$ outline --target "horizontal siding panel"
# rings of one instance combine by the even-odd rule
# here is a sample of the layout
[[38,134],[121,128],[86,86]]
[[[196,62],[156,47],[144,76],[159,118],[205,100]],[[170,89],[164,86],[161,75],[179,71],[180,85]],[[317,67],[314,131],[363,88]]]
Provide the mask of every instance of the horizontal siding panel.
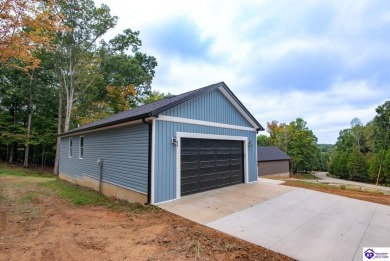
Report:
[[84,159],[79,159],[79,135],[72,136],[73,140],[73,158],[68,158],[68,147],[69,137],[61,138],[60,159],[60,172],[66,175],[74,178],[81,177],[85,174],[93,177],[99,180],[99,167],[97,163],[98,158],[103,158],[103,180],[115,184],[147,194],[148,166],[148,126],[144,124],[140,125],[135,125],[84,134]]
[[231,129],[213,127],[180,123],[174,122],[161,121],[157,120],[155,128],[155,150],[154,173],[154,202],[156,203],[171,200],[176,198],[176,146],[171,143],[171,139],[176,136],[176,132],[183,132],[209,134],[219,135],[236,136],[248,137],[248,139],[253,145],[248,148],[248,178],[250,182],[257,180],[257,167],[256,144],[256,131],[250,131]]
[[240,126],[253,127],[245,118],[220,91],[217,89],[211,92],[206,93],[188,101],[170,109],[162,113],[163,115],[200,120],[207,121]]

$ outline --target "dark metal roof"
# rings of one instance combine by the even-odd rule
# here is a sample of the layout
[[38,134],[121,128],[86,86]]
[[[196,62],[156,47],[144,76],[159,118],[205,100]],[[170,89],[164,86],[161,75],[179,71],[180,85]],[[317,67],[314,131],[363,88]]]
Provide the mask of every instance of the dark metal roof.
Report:
[[291,158],[284,152],[277,147],[275,146],[258,146],[257,149],[257,160],[260,161],[273,161],[286,160],[290,160]]
[[155,102],[130,109],[100,120],[91,123],[69,131],[60,135],[61,136],[72,134],[84,131],[96,129],[132,121],[139,120],[143,118],[153,117],[157,117],[160,113],[205,93],[210,92],[222,86],[236,102],[246,113],[252,120],[257,126],[257,130],[265,130],[249,112],[245,107],[231,91],[224,82],[220,82],[205,87],[188,92],[175,96],[160,100]]

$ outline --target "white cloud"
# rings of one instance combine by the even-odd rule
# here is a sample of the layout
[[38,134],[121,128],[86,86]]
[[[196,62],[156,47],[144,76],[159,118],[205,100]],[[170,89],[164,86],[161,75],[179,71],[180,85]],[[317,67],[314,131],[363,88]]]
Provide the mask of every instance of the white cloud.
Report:
[[[375,108],[389,98],[390,88],[390,51],[388,47],[390,27],[389,1],[345,0],[335,2],[323,1],[300,1],[299,5],[294,0],[232,1],[156,1],[146,0],[137,3],[117,0],[111,0],[108,4],[114,14],[120,17],[117,28],[106,37],[111,37],[126,28],[140,31],[144,46],[141,50],[156,57],[159,64],[152,88],[176,94],[217,82],[224,81],[263,125],[268,121],[290,122],[298,117],[305,119],[318,137],[321,143],[335,143],[339,130],[348,127],[352,118],[359,117],[364,123],[372,119],[375,114]],[[197,59],[166,53],[158,40],[148,41],[148,37],[164,26],[183,17],[193,24],[193,31],[198,34],[199,42],[210,41],[210,45],[204,56]],[[273,86],[263,85],[263,79],[276,79],[289,79]],[[304,89],[301,83],[306,81],[311,81],[305,85],[314,87]],[[289,70],[298,72],[295,77]],[[322,76],[321,71],[330,74]],[[286,62],[292,63],[286,66]]]

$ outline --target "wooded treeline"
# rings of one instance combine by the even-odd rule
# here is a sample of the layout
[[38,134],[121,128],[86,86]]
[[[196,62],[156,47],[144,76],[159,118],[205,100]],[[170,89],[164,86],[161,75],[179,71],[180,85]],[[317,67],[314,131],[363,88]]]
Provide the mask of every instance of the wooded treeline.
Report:
[[118,18],[110,14],[109,8],[105,5],[98,7],[90,0],[4,0],[0,4],[0,160],[11,163],[23,162],[26,167],[31,164],[44,166],[48,165],[57,167],[56,154],[56,135],[70,129],[108,116],[144,103],[164,98],[165,94],[150,91],[157,63],[155,58],[140,51],[142,43],[139,37],[139,32],[127,29],[109,41],[101,39],[108,30],[115,27]]
[[370,182],[382,184],[390,184],[390,152],[389,139],[390,117],[390,100],[376,108],[376,117],[364,126],[358,118],[354,118],[351,122],[351,127],[340,131],[335,148],[332,154],[329,168],[329,172],[341,178]]
[[269,133],[269,137],[265,135],[259,135],[257,138],[258,145],[265,146],[273,145],[278,147],[285,152],[291,157],[291,165],[293,173],[317,170],[327,170],[327,166],[329,161],[330,153],[333,147],[332,145],[322,144],[317,144],[317,138],[312,131],[307,127],[307,123],[302,118],[298,118],[294,121],[293,121],[288,124],[284,123],[280,123],[275,120],[267,123],[267,132]]
[[277,146],[292,158],[292,170],[295,172],[317,170],[328,171],[332,174],[340,178],[381,184],[386,185],[390,185],[390,101],[387,101],[376,108],[376,116],[364,126],[358,118],[354,118],[351,122],[351,127],[340,131],[337,141],[335,145],[325,144],[317,144],[317,139],[304,120],[299,118],[289,124],[281,123],[274,121],[267,123],[267,130],[270,136],[260,135],[257,138],[258,145],[266,146],[271,145]]

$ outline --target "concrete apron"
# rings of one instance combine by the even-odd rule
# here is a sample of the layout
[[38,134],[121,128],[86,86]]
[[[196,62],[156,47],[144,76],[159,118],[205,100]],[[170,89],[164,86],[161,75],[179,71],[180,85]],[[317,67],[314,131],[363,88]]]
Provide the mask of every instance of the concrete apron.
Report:
[[320,260],[362,260],[363,247],[390,247],[390,207],[374,203],[309,190],[278,185],[273,181],[261,180],[255,183],[238,185],[188,196],[175,201],[159,204],[161,208],[210,227],[302,261]]
[[170,212],[181,216],[198,223],[205,225],[211,222],[245,209],[252,207],[260,203],[296,189],[295,187],[280,186],[280,181],[260,178],[259,181],[247,184],[240,184],[196,194],[183,197],[177,200],[165,203],[158,204],[159,207]]

